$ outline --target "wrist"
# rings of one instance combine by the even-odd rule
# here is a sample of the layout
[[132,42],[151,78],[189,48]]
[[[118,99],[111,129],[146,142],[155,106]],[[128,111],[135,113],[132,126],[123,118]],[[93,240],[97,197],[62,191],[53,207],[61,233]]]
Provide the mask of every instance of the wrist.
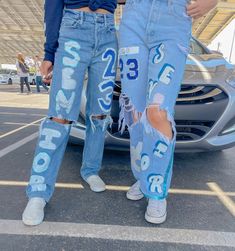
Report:
[[52,63],[53,65],[54,63],[54,56],[55,58],[54,54],[46,52],[45,53],[43,62],[44,61],[48,61]]

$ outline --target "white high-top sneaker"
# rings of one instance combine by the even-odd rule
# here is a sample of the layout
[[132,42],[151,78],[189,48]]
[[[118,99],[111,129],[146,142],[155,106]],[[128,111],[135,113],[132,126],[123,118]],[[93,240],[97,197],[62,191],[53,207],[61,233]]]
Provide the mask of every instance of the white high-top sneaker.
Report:
[[42,198],[38,197],[34,197],[29,200],[25,209],[22,216],[22,220],[25,225],[33,226],[41,224],[44,218],[44,208],[46,204],[46,201]]
[[95,192],[102,192],[106,190],[106,186],[102,179],[97,175],[92,175],[88,177],[86,181],[89,185],[91,190]]
[[138,181],[132,185],[126,194],[126,197],[130,200],[136,201],[142,199],[144,196],[140,189],[140,182]]
[[158,224],[159,224],[163,223],[166,219],[167,213],[166,209],[167,205],[166,199],[162,200],[149,199],[147,209],[145,215],[146,222],[147,221],[151,223]]

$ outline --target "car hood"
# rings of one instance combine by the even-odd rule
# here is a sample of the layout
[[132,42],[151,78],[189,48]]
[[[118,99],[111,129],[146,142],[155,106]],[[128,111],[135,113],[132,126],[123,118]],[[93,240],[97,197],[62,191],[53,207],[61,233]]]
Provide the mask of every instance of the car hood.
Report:
[[229,63],[219,54],[206,54],[196,55],[190,54],[187,59],[186,64],[186,71],[207,72],[213,73],[214,72],[225,72],[234,68],[234,65],[233,65]]
[[187,59],[186,64],[186,68],[185,70],[183,83],[187,84],[188,83],[206,83],[223,82],[225,78],[233,72],[234,66],[226,61],[221,55],[217,54],[212,54],[194,55],[190,54]]

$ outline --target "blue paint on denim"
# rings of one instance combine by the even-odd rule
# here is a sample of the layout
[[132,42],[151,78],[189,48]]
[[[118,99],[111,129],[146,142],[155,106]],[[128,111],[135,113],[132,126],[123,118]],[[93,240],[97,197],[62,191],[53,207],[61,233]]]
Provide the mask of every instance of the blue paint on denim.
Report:
[[[114,27],[114,15],[107,15],[66,10],[61,26],[58,49],[56,53],[50,95],[49,109],[47,118],[41,125],[40,133],[35,153],[30,182],[27,191],[28,197],[41,197],[49,201],[53,193],[58,171],[61,164],[69,136],[71,125],[66,125],[55,122],[49,119],[53,117],[67,120],[75,123],[79,118],[81,97],[86,70],[88,73],[88,80],[86,92],[87,103],[86,106],[86,137],[83,154],[83,159],[81,171],[82,178],[86,180],[91,175],[98,174],[101,167],[106,129],[113,122],[110,116],[113,88],[115,79],[117,44],[116,33]],[[98,115],[104,115],[104,119],[94,118]],[[101,106],[105,103],[105,107]]]
[[[127,124],[130,134],[131,156],[131,165],[135,178],[140,181],[141,190],[147,198],[163,199],[167,196],[171,181],[174,151],[176,138],[176,134],[175,123],[173,118],[176,99],[177,98],[183,76],[190,43],[192,20],[186,13],[186,8],[187,0],[154,0],[150,1],[140,0],[128,0],[124,10],[123,17],[120,27],[120,48],[119,52],[120,56],[122,80],[122,94],[120,98],[121,111],[120,116],[120,123],[122,122],[122,130]],[[169,139],[159,131],[152,127],[147,118],[147,107],[154,106],[158,109],[165,110],[172,127],[173,135],[173,139]],[[133,80],[127,76],[138,76]],[[132,64],[128,64],[131,60]]]

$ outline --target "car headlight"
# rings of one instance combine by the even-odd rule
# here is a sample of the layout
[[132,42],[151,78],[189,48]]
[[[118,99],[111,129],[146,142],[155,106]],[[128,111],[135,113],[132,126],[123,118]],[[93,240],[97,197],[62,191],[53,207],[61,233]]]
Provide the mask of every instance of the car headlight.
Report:
[[226,79],[226,83],[233,87],[234,89],[235,87],[235,70],[234,70],[231,76],[230,76]]

